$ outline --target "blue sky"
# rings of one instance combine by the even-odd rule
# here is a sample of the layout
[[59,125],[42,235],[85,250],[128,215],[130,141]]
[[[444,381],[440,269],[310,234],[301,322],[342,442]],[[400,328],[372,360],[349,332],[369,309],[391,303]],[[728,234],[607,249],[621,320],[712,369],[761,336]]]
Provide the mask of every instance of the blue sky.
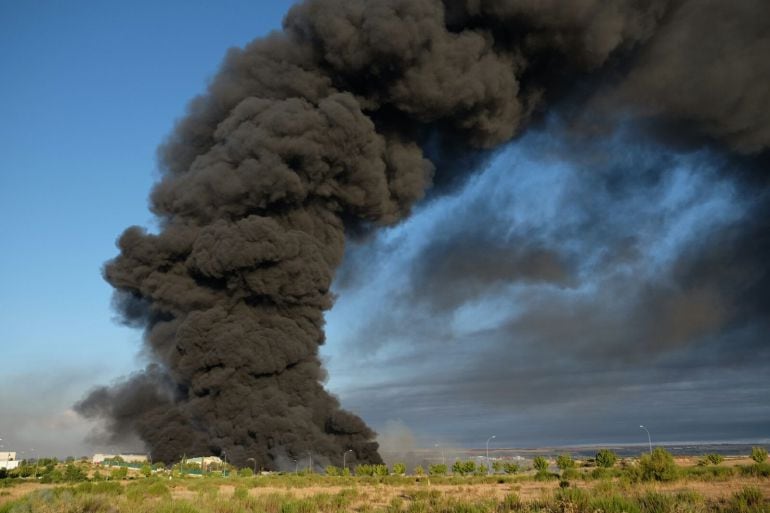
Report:
[[[421,205],[407,222],[350,245],[335,288],[340,298],[328,316],[328,342],[322,351],[330,372],[328,386],[378,430],[407,427],[421,446],[441,442],[471,447],[494,431],[501,445],[642,441],[636,425],[645,423],[663,440],[767,437],[768,352],[758,342],[764,324],[747,322],[739,328],[709,317],[731,309],[730,298],[720,296],[717,285],[683,286],[677,280],[691,250],[714,234],[738,225],[752,207],[750,195],[720,172],[728,164],[720,154],[706,150],[680,152],[645,141],[630,129],[572,149],[557,118],[504,148],[463,187]],[[146,199],[157,176],[154,152],[192,97],[203,91],[227,49],[278,28],[290,2],[163,2],[105,3],[3,2],[0,12],[0,211],[0,352],[5,371],[0,378],[0,437],[7,449],[67,455],[105,449],[82,441],[90,426],[71,411],[72,404],[94,385],[107,383],[142,367],[141,332],[118,325],[110,305],[111,289],[100,277],[103,263],[117,254],[114,241],[128,225],[153,226]]]
[[[157,177],[155,151],[191,98],[202,91],[228,49],[280,27],[281,19],[291,2],[256,3],[243,1],[209,2],[32,2],[0,2],[0,120],[0,238],[3,250],[0,254],[0,351],[6,371],[0,381],[2,410],[18,412],[16,417],[2,415],[0,436],[15,446],[13,433],[35,433],[16,440],[21,445],[52,447],[42,426],[54,424],[72,427],[65,443],[79,449],[82,426],[64,412],[88,387],[136,369],[141,333],[113,323],[114,314],[110,307],[111,288],[101,278],[102,263],[116,255],[115,240],[128,225],[151,225],[153,219],[147,208],[147,193]],[[49,403],[31,413],[19,404],[42,399],[53,400],[56,419],[41,420]]]

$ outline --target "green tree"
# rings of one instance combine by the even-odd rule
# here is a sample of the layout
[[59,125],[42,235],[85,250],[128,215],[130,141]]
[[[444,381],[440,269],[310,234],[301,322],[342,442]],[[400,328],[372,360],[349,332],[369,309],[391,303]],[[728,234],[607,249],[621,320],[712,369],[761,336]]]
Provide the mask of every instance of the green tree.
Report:
[[355,474],[358,476],[374,476],[374,466],[369,464],[360,464],[355,467]]
[[474,474],[480,476],[487,475],[488,473],[489,468],[486,464],[481,464],[476,467]]
[[87,479],[85,472],[79,467],[71,463],[66,465],[63,475],[63,480],[65,481],[72,482],[83,481]]
[[670,481],[677,477],[677,467],[671,454],[663,448],[659,447],[654,449],[651,454],[644,454],[640,459],[641,476],[643,480]]
[[145,477],[147,478],[151,477],[152,473],[152,467],[148,464],[144,464],[140,469],[140,473]]
[[506,474],[514,474],[520,470],[520,465],[516,463],[509,462],[505,462],[503,465],[503,469]]
[[239,477],[253,477],[254,475],[252,468],[248,467],[243,467],[245,468],[241,468],[238,472]]
[[597,452],[595,459],[598,466],[604,468],[610,468],[614,466],[617,460],[617,456],[616,453],[608,449],[602,449]]
[[563,471],[570,469],[575,468],[576,464],[574,460],[570,454],[565,453],[558,456],[556,460],[557,467]]
[[395,463],[393,466],[393,473],[397,475],[405,475],[406,473],[406,465],[403,463],[398,462],[400,463]]
[[331,465],[330,465],[325,468],[326,475],[331,476],[340,476],[341,472],[339,468],[335,466]]
[[546,473],[548,469],[548,462],[543,456],[538,456],[533,459],[533,468],[539,473]]
[[414,468],[414,474],[417,476],[422,476],[425,474],[425,470],[424,469],[421,465],[419,465]]
[[443,464],[431,464],[429,467],[429,471],[430,475],[437,476],[441,476],[446,475],[448,470],[447,465]]
[[475,462],[471,460],[466,461],[462,461],[458,460],[453,465],[452,469],[453,473],[458,474],[462,476],[473,474],[476,468]]
[[755,462],[760,464],[765,462],[768,457],[768,451],[763,447],[755,446],[757,447],[752,447],[751,452],[751,457]]
[[381,464],[377,464],[379,465],[374,465],[374,469],[373,474],[376,476],[386,476],[389,474],[389,470],[387,466],[388,465]]

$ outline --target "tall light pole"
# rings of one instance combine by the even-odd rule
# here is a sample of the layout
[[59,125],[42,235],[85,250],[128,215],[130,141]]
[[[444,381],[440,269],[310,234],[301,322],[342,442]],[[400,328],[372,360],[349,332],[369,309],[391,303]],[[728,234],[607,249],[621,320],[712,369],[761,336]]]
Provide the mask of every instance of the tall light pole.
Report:
[[[37,476],[38,468],[39,457],[35,457],[35,469],[34,476],[35,480],[37,480]],[[34,457],[34,455],[35,449],[33,448],[30,449],[30,450]]]
[[648,429],[643,425],[640,425],[639,427],[644,430],[646,431],[648,438],[649,450],[650,454],[652,454],[651,439],[650,433]]
[[489,443],[491,440],[496,438],[496,435],[492,435],[487,439],[486,444],[486,461],[488,469],[487,470],[489,475],[490,471],[489,452]]
[[351,449],[347,449],[343,454],[343,474],[347,467],[346,466],[346,454],[354,451]]
[[297,459],[293,459],[293,461],[295,464],[295,475],[298,474],[298,461]]
[[256,475],[256,462],[255,458],[247,458],[247,461],[253,461],[254,463],[254,475]]
[[311,473],[312,473],[312,451],[310,450],[308,451],[309,457],[309,461],[308,472]]

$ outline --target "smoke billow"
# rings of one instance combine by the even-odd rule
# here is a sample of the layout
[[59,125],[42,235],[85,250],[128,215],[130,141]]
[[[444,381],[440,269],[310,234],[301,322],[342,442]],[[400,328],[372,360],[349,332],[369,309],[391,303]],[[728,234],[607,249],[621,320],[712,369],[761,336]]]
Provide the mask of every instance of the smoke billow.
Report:
[[[687,127],[688,134],[745,154],[763,152],[770,142],[767,27],[770,5],[760,0],[724,3],[713,0],[669,1],[445,1],[432,0],[372,1],[310,0],[296,6],[285,17],[283,30],[229,52],[205,95],[196,98],[159,153],[163,176],[151,194],[151,207],[162,227],[157,235],[132,226],[119,238],[120,255],[106,265],[104,275],[116,290],[116,305],[127,323],[143,326],[151,366],[116,386],[95,390],[77,406],[82,415],[103,419],[112,440],[138,434],[158,460],[172,461],[184,454],[223,454],[240,465],[250,458],[266,469],[313,452],[316,461],[340,464],[344,450],[353,449],[349,462],[380,462],[373,431],[324,390],[318,348],[324,342],[323,313],[332,306],[331,284],[344,252],[345,236],[403,220],[432,184],[452,185],[530,122],[537,122],[548,106],[567,112],[577,131],[611,129],[618,113],[647,118],[653,126],[673,123]],[[502,273],[565,280],[561,263],[536,246],[515,253],[522,270],[502,268]],[[461,273],[463,254],[447,259],[440,272]]]

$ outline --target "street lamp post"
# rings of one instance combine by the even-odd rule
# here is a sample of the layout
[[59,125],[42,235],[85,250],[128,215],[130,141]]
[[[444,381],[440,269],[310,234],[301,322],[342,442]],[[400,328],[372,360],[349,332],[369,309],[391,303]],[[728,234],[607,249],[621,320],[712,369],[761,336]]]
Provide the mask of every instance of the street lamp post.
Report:
[[256,462],[255,458],[247,458],[247,461],[253,461],[254,463],[254,475],[256,475]]
[[343,474],[347,467],[346,466],[346,454],[354,451],[351,449],[347,449],[343,454]]
[[312,466],[313,468],[312,459],[312,451],[309,450],[308,452],[309,456],[309,461],[308,472],[311,473],[312,473]]
[[648,438],[649,450],[650,454],[652,454],[651,439],[650,433],[648,429],[643,425],[640,425],[639,427],[644,430],[646,431]]
[[488,469],[487,470],[489,475],[490,471],[489,452],[489,443],[492,439],[496,438],[496,435],[492,435],[487,439],[486,444],[486,461]]
[[295,475],[298,474],[298,461],[297,459],[293,459],[293,461],[295,464]]
[[[39,456],[36,456],[35,459],[35,466],[34,479],[37,480],[38,464],[39,460]],[[34,457],[35,450],[36,449],[32,448],[30,450]]]

